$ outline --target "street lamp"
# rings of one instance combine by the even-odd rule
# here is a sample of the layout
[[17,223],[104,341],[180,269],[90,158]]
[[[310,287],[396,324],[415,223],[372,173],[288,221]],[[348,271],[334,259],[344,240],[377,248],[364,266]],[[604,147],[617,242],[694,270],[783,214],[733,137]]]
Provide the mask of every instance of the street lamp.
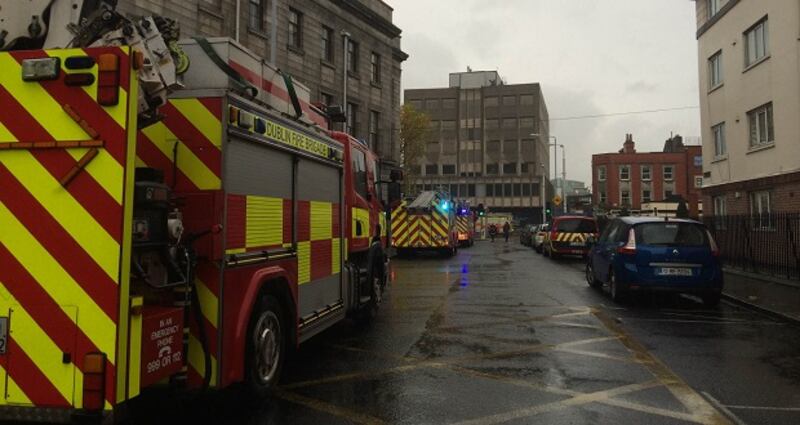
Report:
[[[565,167],[566,163],[565,158],[565,148],[563,144],[559,144],[556,136],[549,136],[548,134],[548,138],[553,140],[556,143],[549,143],[548,146],[552,146],[554,149],[554,178],[555,180],[558,176],[557,148],[561,146],[562,152],[562,183],[558,186],[559,194],[563,202],[565,202],[563,188],[566,178],[566,174]],[[540,138],[542,135],[538,133],[531,133],[530,136]],[[567,212],[566,202],[564,204],[564,212]]]

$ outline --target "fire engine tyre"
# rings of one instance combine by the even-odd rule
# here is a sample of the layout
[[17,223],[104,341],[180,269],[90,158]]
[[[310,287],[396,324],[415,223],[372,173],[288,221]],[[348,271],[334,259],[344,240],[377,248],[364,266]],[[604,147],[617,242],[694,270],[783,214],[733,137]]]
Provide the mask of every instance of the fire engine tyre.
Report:
[[268,396],[273,389],[277,387],[286,354],[286,339],[284,333],[286,329],[283,312],[280,303],[272,296],[264,295],[256,302],[251,317],[247,339],[245,366],[245,377],[246,385],[249,395],[256,401],[263,399]]

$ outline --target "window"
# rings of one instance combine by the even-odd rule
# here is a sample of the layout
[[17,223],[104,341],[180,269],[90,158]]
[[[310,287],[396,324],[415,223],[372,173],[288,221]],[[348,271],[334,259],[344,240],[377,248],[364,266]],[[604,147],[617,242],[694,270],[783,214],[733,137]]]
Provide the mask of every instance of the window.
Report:
[[503,174],[517,174],[517,163],[515,162],[513,163],[505,163],[503,166]]
[[619,170],[619,179],[623,181],[627,181],[630,180],[630,166],[628,165],[620,165]]
[[753,148],[769,144],[774,143],[773,107],[771,103],[765,105],[748,112],[748,116],[750,135],[750,147]]
[[528,184],[526,183],[522,185],[522,196],[531,196],[531,184]]
[[348,39],[347,46],[347,65],[346,67],[349,72],[356,73],[358,72],[359,54],[358,43],[351,39]]
[[499,174],[499,165],[495,163],[496,164],[487,164],[486,167],[486,174],[489,175],[495,175]]
[[455,121],[451,120],[446,120],[441,122],[441,126],[442,130],[455,130],[456,126]]
[[322,103],[326,106],[333,105],[334,103],[334,99],[333,95],[326,93],[322,92],[324,93],[321,93],[321,99]]
[[371,82],[375,84],[380,84],[381,80],[381,56],[374,52],[372,52],[370,57],[371,67],[370,78],[371,76]]
[[443,99],[442,102],[442,109],[455,109],[456,107],[456,99]]
[[321,37],[322,45],[322,59],[329,62],[333,62],[334,58],[334,30],[326,26],[322,26],[322,33]]
[[503,184],[503,192],[505,197],[512,197],[513,195],[512,184],[510,183],[507,183]]
[[722,0],[707,0],[708,10],[708,14],[709,18],[710,18],[714,16],[719,12]]
[[523,117],[519,119],[520,127],[522,128],[530,129],[534,128],[534,117]]
[[713,210],[715,216],[723,216],[727,215],[727,211],[726,198],[723,196],[715,196],[713,198],[714,212]]
[[665,190],[664,193],[664,198],[665,200],[669,200],[673,195],[673,191],[671,190]]
[[607,200],[607,195],[605,191],[600,191],[599,194],[599,203],[602,204],[606,204]]
[[694,187],[697,188],[702,188],[703,184],[703,176],[695,176],[694,181]]
[[712,132],[714,143],[715,154],[715,158],[719,158],[724,156],[727,152],[725,137],[725,123],[723,122],[712,127]]
[[629,206],[631,205],[631,201],[630,192],[629,190],[621,190],[620,197],[621,205],[625,206]]
[[767,229],[772,228],[771,217],[771,193],[767,191],[750,192],[750,210],[754,228]]
[[289,46],[299,49],[302,48],[302,23],[303,15],[295,9],[289,8]]
[[533,105],[534,103],[534,96],[532,95],[521,95],[520,98],[520,104],[523,105]]
[[767,56],[768,52],[768,22],[766,18],[764,19],[752,27],[744,33],[745,43],[745,65],[749,66]]
[[513,196],[518,197],[522,196],[522,184],[520,183],[514,183],[513,186]]
[[356,104],[349,102],[348,101],[346,110],[347,116],[347,133],[357,138],[356,134],[358,125],[357,116],[358,108]]
[[651,166],[649,165],[642,165],[641,168],[641,180],[646,181],[650,181],[652,177],[651,174]]
[[489,197],[493,197],[494,195],[494,185],[492,184],[487,184],[485,190],[486,196]]
[[468,184],[467,187],[468,191],[467,196],[471,197],[475,197],[476,195],[476,185],[474,184]]
[[516,104],[516,96],[503,96],[503,106],[515,106]]
[[598,181],[606,181],[606,166],[602,165],[604,166],[599,166],[597,172],[598,170]]
[[495,129],[499,128],[499,120],[497,119],[487,119],[485,124],[487,129]]
[[351,148],[351,157],[354,182],[354,188],[356,192],[363,197],[366,198],[367,194],[367,181],[366,158],[364,153],[356,148]]
[[663,168],[663,179],[667,181],[672,181],[674,177],[674,166],[670,165],[664,165]]
[[651,190],[646,189],[642,191],[642,203],[648,203],[652,201],[652,194]]
[[264,31],[264,7],[263,0],[249,0],[249,12],[248,16],[249,20],[248,23],[249,27],[255,30],[260,31]]
[[445,175],[455,175],[456,173],[456,166],[453,164],[446,164],[442,165],[442,174]]
[[484,106],[489,107],[493,107],[498,106],[498,98],[493,96],[491,97],[486,97],[484,101]]
[[708,62],[709,70],[709,88],[713,89],[714,88],[722,84],[723,80],[722,55],[722,51],[719,51],[709,58]]
[[502,120],[503,126],[503,128],[508,129],[516,129],[517,127],[517,119],[515,118],[506,118]]
[[380,113],[376,111],[371,110],[369,117],[369,144],[372,148],[372,149],[377,151],[380,139]]
[[418,111],[422,109],[423,107],[423,101],[421,100],[411,100],[407,102],[411,105],[411,107]]
[[425,167],[425,174],[428,175],[437,175],[438,173],[438,165],[436,164],[427,164]]
[[634,226],[636,241],[644,245],[660,246],[694,246],[708,246],[708,233],[702,225],[691,223],[667,222],[658,222],[654,223],[645,223]]
[[532,163],[527,163],[527,162],[521,164],[520,172],[523,174],[527,174],[531,168]]

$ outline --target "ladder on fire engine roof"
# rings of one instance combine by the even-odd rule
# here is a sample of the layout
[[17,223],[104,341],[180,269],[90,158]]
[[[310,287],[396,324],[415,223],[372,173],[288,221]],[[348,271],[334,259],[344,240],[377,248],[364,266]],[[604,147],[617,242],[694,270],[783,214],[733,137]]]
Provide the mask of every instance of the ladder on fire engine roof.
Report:
[[414,201],[409,204],[407,208],[410,212],[425,212],[429,211],[434,205],[438,204],[438,198],[440,198],[440,193],[433,191],[426,191],[421,193]]

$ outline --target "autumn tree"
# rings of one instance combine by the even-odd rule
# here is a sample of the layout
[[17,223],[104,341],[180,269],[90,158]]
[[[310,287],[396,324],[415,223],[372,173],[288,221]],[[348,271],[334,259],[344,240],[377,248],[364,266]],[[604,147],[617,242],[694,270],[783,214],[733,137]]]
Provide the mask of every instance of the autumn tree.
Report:
[[401,165],[405,174],[404,185],[404,192],[409,194],[414,178],[418,177],[415,172],[415,167],[425,152],[425,139],[430,127],[430,117],[423,112],[417,110],[409,104],[404,104],[401,111],[400,133],[399,137],[400,143],[400,151]]

